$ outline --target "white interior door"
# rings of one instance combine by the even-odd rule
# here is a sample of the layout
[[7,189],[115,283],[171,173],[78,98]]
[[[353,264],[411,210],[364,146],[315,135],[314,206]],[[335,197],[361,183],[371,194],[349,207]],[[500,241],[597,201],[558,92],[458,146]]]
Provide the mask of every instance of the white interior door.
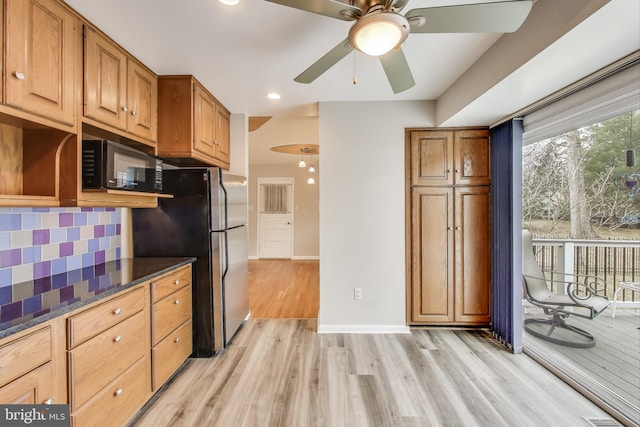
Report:
[[291,259],[293,255],[293,178],[258,178],[258,205],[260,209],[258,216],[258,258],[280,258]]

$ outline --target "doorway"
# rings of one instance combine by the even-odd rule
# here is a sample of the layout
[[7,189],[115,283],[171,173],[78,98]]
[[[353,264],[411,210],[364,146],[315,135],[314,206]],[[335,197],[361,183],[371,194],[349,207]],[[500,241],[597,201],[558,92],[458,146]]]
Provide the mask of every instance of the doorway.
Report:
[[286,178],[258,178],[258,228],[257,232],[258,242],[258,259],[293,259],[293,224],[294,220],[293,209],[293,193],[294,178],[288,177]]

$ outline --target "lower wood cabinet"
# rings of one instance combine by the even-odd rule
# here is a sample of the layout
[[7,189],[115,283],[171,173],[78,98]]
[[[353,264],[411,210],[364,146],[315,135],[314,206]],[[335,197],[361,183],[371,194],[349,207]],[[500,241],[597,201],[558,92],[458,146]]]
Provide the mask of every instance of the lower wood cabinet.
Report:
[[43,324],[0,341],[0,403],[17,404],[29,404],[66,403],[64,367],[63,360],[57,338],[58,329],[56,321]]
[[154,391],[160,388],[176,371],[189,356],[192,352],[192,320],[190,319],[185,322],[152,348],[152,386]]
[[146,380],[146,369],[145,358],[140,358],[113,381],[96,393],[90,401],[72,415],[76,427],[93,426],[123,426],[136,413],[149,397],[149,386]]
[[151,282],[152,349],[152,382],[154,391],[161,387],[192,353],[192,303],[191,266]]
[[56,403],[54,398],[53,363],[49,362],[23,375],[11,383],[0,388],[0,401],[4,404],[35,404]]
[[454,187],[413,187],[411,197],[411,261],[410,324],[488,324],[490,320],[491,283],[490,258],[490,188],[486,186]]
[[108,384],[114,380],[135,363],[145,356],[144,328],[145,324],[142,311],[119,323],[77,347],[69,351],[70,402],[72,411],[79,408]]
[[61,315],[42,324],[0,340],[0,404],[69,404],[72,426],[124,426],[177,370],[192,353],[192,275],[191,264],[173,270],[95,303]]

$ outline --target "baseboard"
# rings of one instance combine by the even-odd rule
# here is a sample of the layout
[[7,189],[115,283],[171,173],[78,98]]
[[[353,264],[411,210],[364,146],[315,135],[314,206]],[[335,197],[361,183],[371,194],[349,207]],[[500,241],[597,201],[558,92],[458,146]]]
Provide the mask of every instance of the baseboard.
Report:
[[318,324],[317,329],[317,334],[338,333],[363,334],[406,334],[410,333],[410,328],[406,325],[326,325]]

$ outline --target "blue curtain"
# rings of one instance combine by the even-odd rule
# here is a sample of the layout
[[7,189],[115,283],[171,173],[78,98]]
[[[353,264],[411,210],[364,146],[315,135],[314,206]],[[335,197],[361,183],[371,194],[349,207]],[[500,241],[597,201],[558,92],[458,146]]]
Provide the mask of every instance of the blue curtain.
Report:
[[492,327],[494,336],[512,351],[518,353],[522,351],[522,313],[521,238],[522,172],[522,138],[523,128],[521,119],[515,119],[491,129],[492,228]]

